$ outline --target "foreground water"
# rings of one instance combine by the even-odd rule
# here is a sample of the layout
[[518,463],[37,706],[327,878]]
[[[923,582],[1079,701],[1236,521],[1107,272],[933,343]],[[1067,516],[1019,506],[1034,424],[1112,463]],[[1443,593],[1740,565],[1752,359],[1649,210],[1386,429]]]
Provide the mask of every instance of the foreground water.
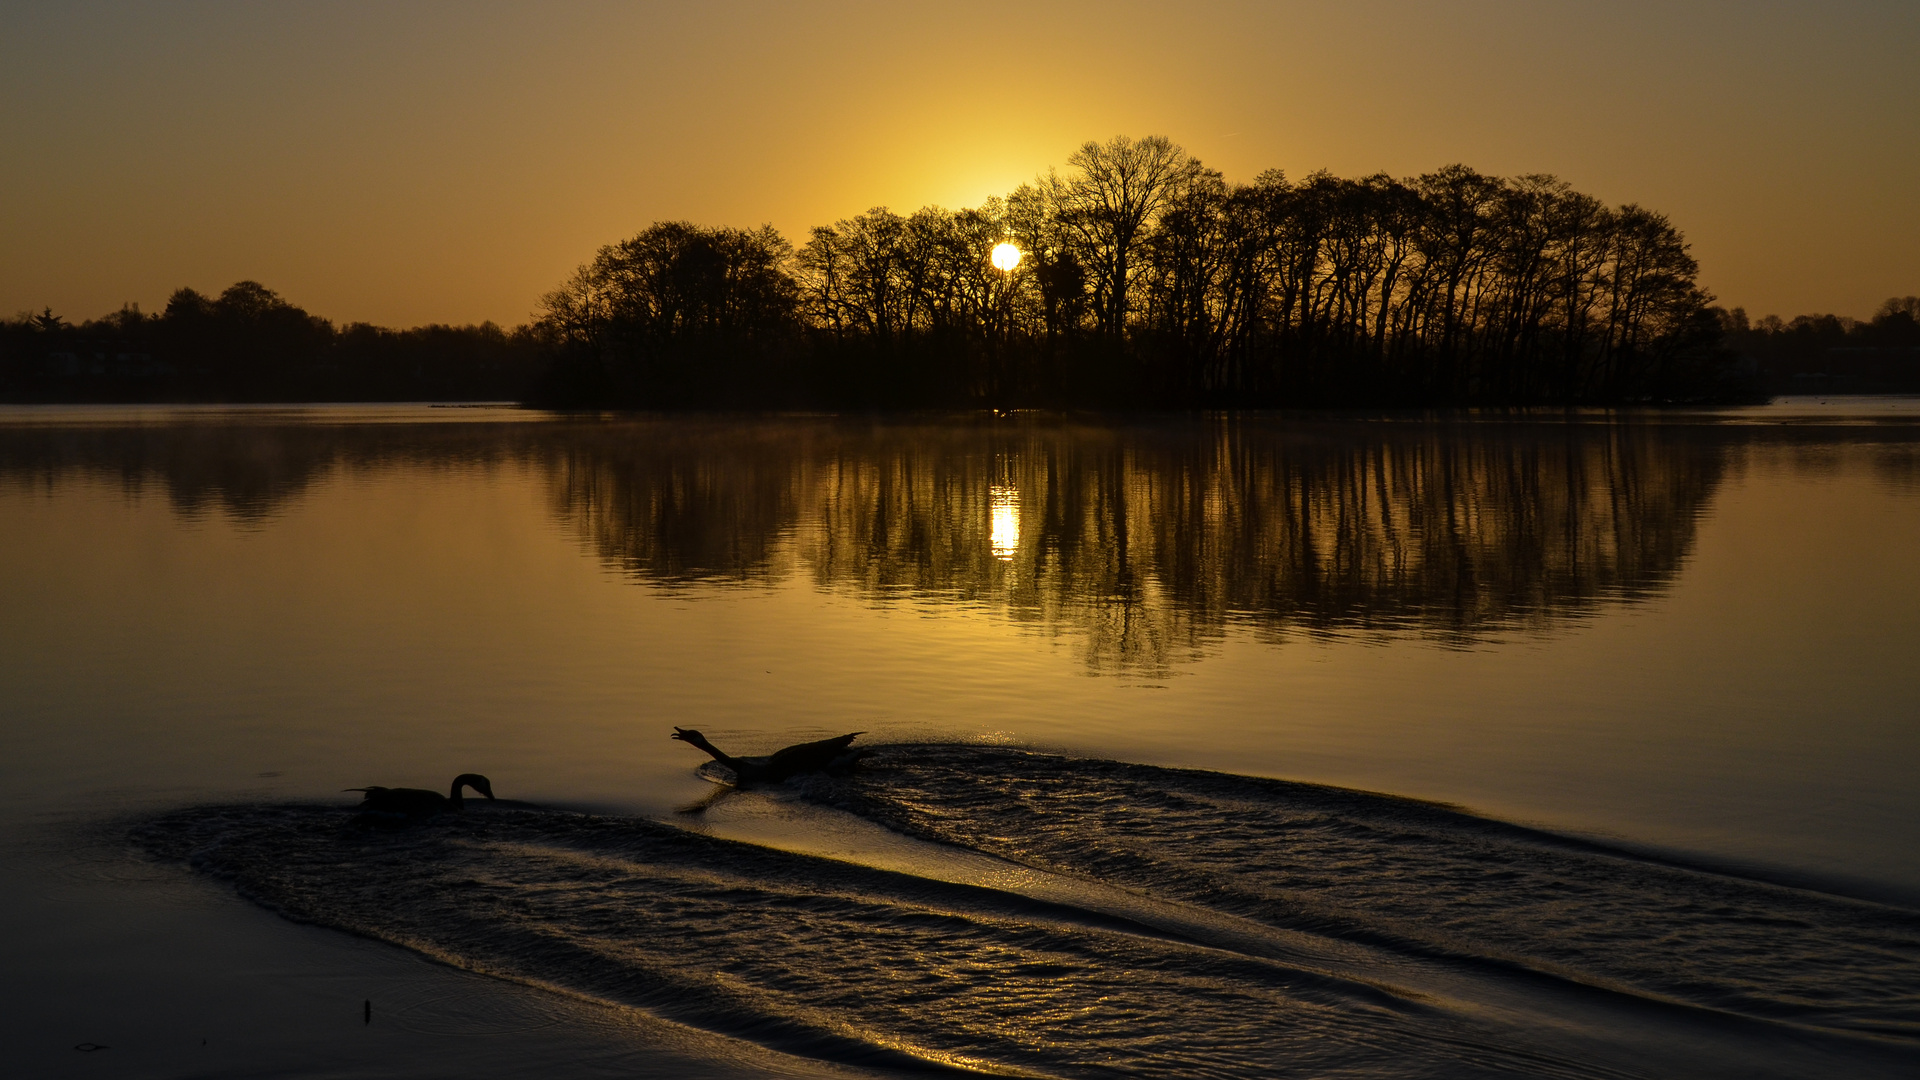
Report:
[[[9,1052],[46,1075],[813,1075],[957,1067],[1042,1075],[1909,1075],[1920,1061],[1920,733],[1911,653],[1920,636],[1920,410],[1897,398],[1655,418],[1237,418],[1168,422],[559,419],[492,409],[22,410],[0,417],[0,681],[4,744]],[[747,752],[861,727],[878,747],[863,773],[712,800],[693,751],[664,737],[675,723]],[[545,810],[501,807],[407,830],[356,825],[338,788],[372,782],[434,786],[467,769]]]

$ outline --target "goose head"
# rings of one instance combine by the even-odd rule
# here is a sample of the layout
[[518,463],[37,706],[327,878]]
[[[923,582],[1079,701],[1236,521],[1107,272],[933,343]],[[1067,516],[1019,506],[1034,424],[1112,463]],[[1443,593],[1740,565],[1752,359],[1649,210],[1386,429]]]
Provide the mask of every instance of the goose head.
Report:
[[471,787],[479,794],[490,800],[495,798],[488,778],[482,775],[469,773],[460,775],[454,779],[451,791],[451,797],[457,800],[460,796],[462,786]]

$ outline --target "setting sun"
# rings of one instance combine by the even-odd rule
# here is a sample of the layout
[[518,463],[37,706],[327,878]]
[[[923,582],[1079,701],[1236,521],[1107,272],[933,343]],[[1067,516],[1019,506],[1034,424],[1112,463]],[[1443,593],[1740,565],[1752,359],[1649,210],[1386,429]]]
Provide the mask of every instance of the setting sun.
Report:
[[1009,272],[1016,268],[1022,257],[1021,251],[1011,242],[1002,242],[994,247],[991,253],[991,261],[993,266],[1002,271]]

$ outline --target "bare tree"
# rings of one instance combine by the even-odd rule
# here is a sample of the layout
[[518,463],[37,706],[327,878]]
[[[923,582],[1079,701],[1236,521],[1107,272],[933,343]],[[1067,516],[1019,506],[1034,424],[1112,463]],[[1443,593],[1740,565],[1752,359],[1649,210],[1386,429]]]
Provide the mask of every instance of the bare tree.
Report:
[[1064,182],[1051,173],[1042,183],[1056,190],[1061,222],[1081,250],[1081,263],[1092,271],[1094,311],[1100,332],[1110,341],[1119,342],[1125,333],[1136,251],[1145,234],[1176,192],[1181,190],[1199,164],[1163,136],[1149,136],[1138,141],[1118,135],[1104,144],[1089,141],[1069,156],[1067,164],[1079,174]]

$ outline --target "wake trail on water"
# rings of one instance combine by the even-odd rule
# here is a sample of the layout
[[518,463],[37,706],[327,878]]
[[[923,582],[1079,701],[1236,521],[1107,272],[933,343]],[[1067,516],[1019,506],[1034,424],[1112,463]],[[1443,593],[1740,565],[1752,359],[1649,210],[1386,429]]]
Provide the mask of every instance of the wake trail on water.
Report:
[[784,796],[861,817],[960,857],[1020,869],[995,888],[725,840],[652,820],[488,807],[401,828],[369,828],[348,808],[305,805],[197,807],[145,820],[131,834],[140,848],[228,879],[246,896],[289,917],[391,942],[461,967],[626,1007],[793,1054],[886,1073],[955,1070],[1057,1077],[1902,1076],[1920,1069],[1920,912],[1660,861],[1411,800],[1304,784],[965,745],[879,746],[856,776],[792,783]]

